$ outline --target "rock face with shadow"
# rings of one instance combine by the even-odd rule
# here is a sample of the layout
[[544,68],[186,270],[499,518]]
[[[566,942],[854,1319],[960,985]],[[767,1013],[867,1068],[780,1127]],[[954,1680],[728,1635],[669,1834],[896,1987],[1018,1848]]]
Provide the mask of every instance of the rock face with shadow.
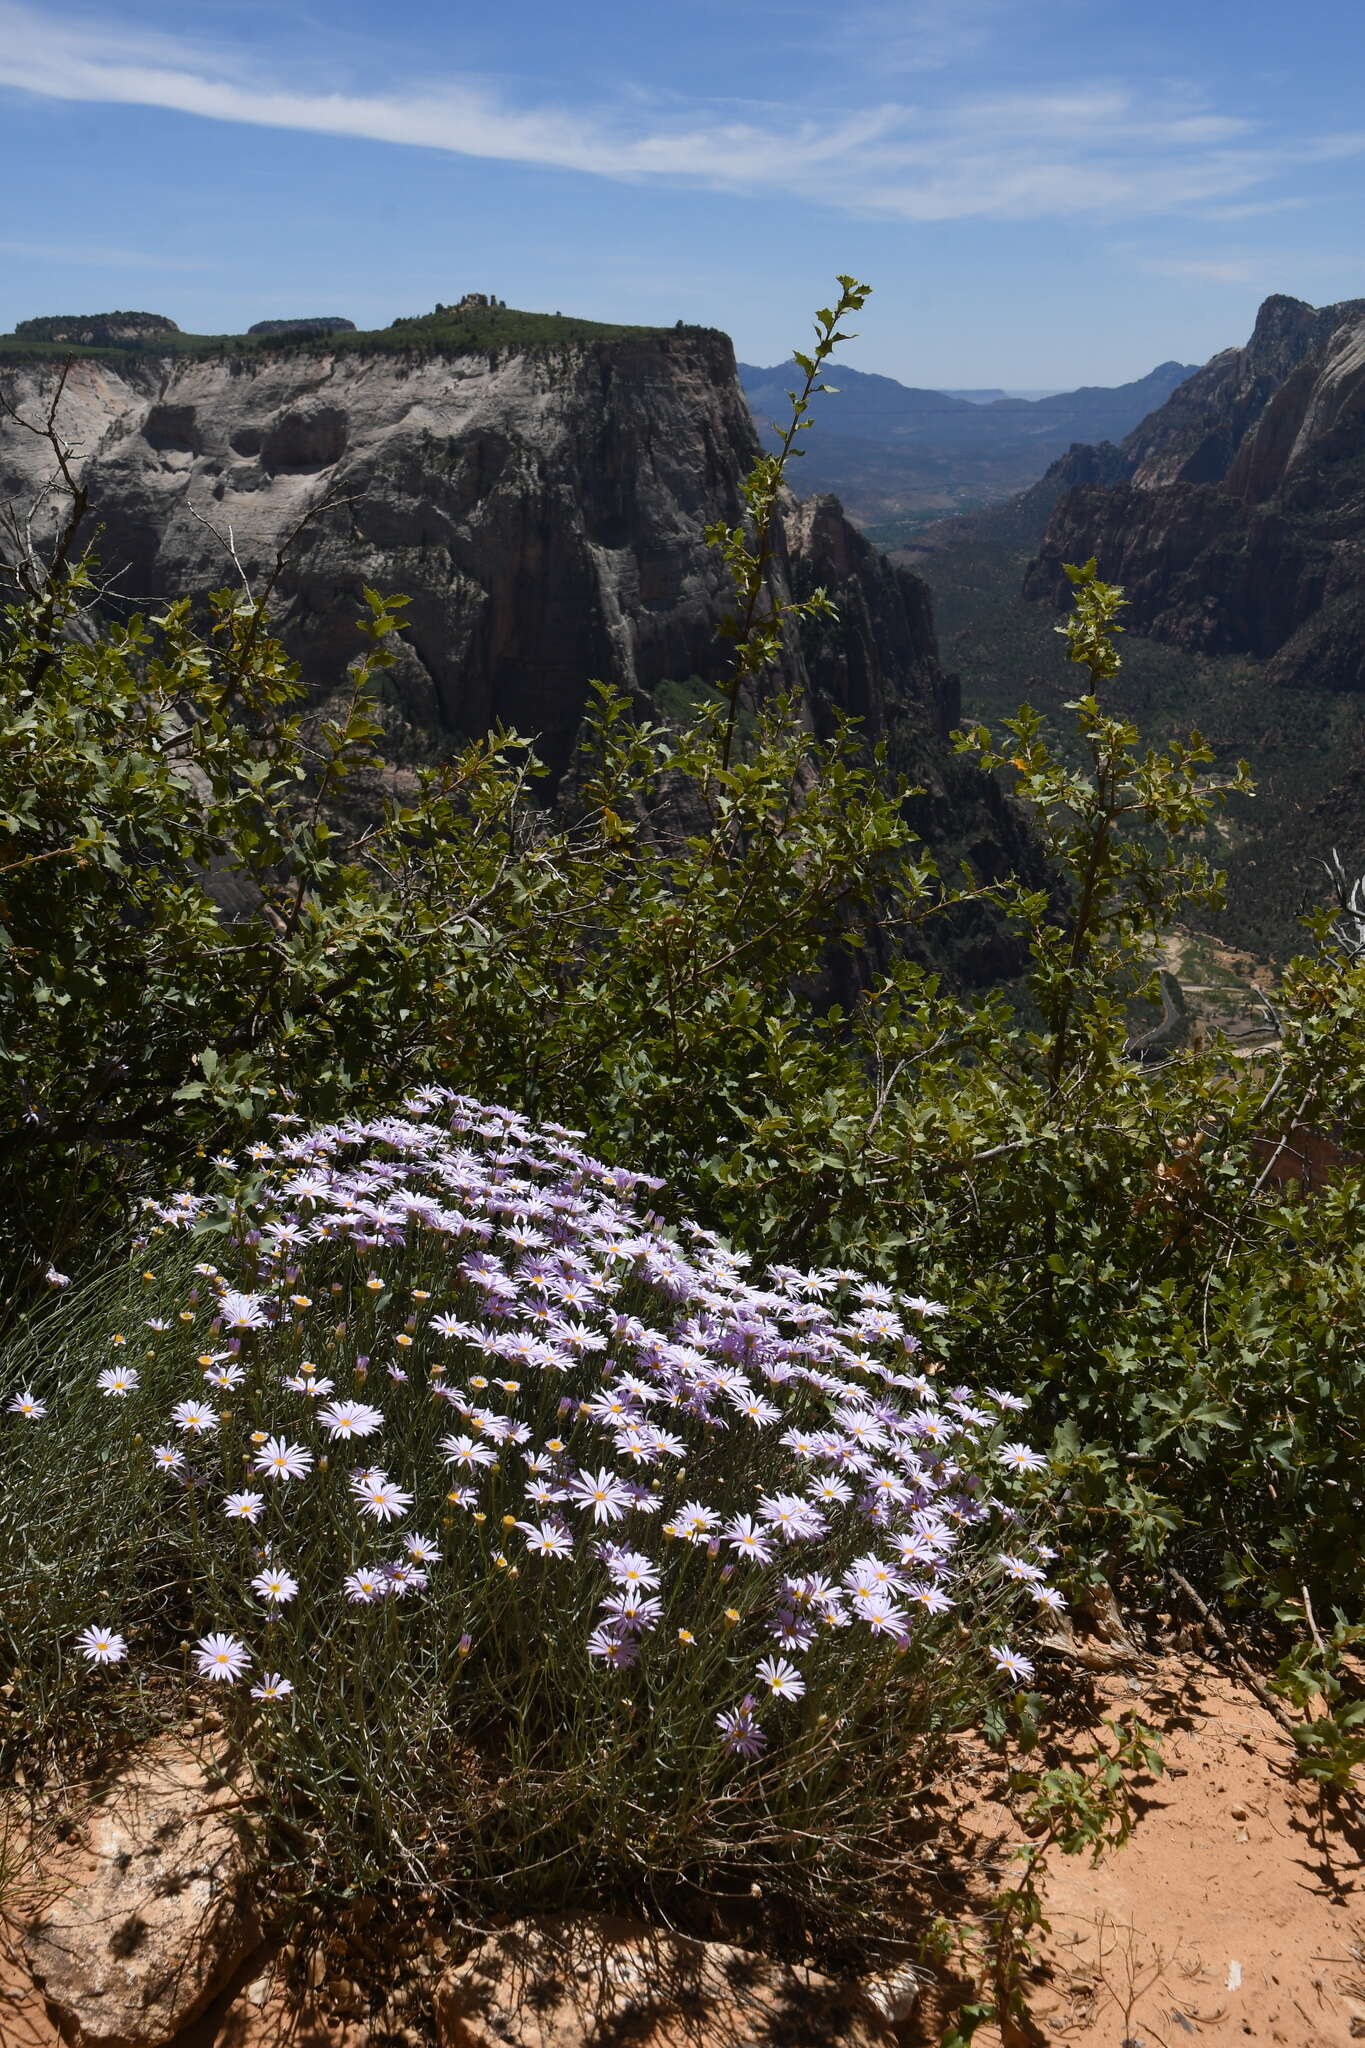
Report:
[[1279,295],[1263,303],[1249,343],[1216,356],[1115,447],[1073,448],[1044,480],[1058,496],[1042,545],[1026,576],[1025,595],[1064,605],[1071,595],[1061,564],[1097,556],[1102,575],[1123,585],[1131,607],[1124,619],[1132,630],[1202,653],[1251,655],[1268,661],[1273,681],[1352,690],[1365,688],[1365,299],[1319,308]]
[[[145,1752],[108,1783],[83,1788],[59,1841],[29,1852],[0,1922],[0,1951],[18,1971],[18,1984],[31,1983],[65,2039],[77,2048],[156,2048],[177,2038],[261,1941],[249,1894],[255,1859],[242,1817],[243,1787],[232,1783],[211,1753],[166,1740]],[[0,2013],[0,2038],[20,2048],[25,2040],[17,2018],[12,2035]],[[36,1996],[24,2025],[35,2042],[42,2040]]]
[[[457,354],[400,346],[373,353],[330,352],[325,339],[307,350],[74,361],[60,413],[90,495],[99,558],[123,605],[147,605],[248,579],[258,587],[285,550],[274,600],[280,635],[321,697],[339,689],[363,644],[356,627],[366,587],[408,596],[400,657],[388,674],[396,749],[410,759],[503,724],[533,738],[555,776],[569,763],[594,677],[659,705],[681,684],[695,695],[726,671],[727,647],[716,631],[733,598],[724,568],[703,535],[709,522],[741,518],[740,482],[759,450],[726,336],[699,330]],[[853,713],[927,792],[935,831],[985,849],[988,870],[1009,864],[1021,836],[990,781],[959,763],[944,742],[957,713],[956,688],[939,666],[927,586],[865,543],[831,497],[784,502],[773,576],[780,592],[829,588],[840,616],[790,640],[785,671],[819,729]],[[0,419],[0,497],[21,510],[42,484],[44,444]],[[53,365],[18,362],[5,379],[20,410],[35,418],[53,387]]]
[[[248,578],[262,580],[288,542],[278,593],[283,638],[318,688],[335,688],[362,644],[354,626],[366,586],[409,597],[396,689],[404,717],[419,735],[469,737],[500,721],[537,737],[552,767],[561,767],[573,744],[591,677],[650,694],[662,684],[720,675],[725,655],[715,629],[731,598],[726,576],[702,532],[708,521],[740,517],[739,480],[758,451],[727,338],[696,333],[474,355],[301,353],[75,362],[60,417],[78,447],[104,569],[128,603],[156,602],[236,581],[228,540]],[[861,543],[832,499],[809,510],[789,505],[776,573],[837,589],[842,623],[810,662],[794,647],[790,680],[861,715],[878,734],[904,715],[941,731],[948,706],[924,586]],[[37,486],[45,457],[41,442],[0,426],[0,492],[15,505]],[[55,372],[47,364],[10,375],[21,409],[35,415]]]
[[801,1966],[784,1966],[740,1949],[607,1917],[565,1917],[514,1923],[488,1939],[441,1981],[434,1999],[438,2048],[654,2048],[892,2048],[894,2037],[877,2004],[854,1985],[840,1984]]

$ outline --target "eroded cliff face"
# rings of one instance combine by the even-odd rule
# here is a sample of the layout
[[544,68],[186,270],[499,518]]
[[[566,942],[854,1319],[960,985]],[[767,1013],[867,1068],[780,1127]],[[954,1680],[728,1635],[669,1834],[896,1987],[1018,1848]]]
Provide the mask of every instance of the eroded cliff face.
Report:
[[[536,738],[553,768],[569,756],[591,677],[650,694],[666,681],[718,675],[725,656],[715,626],[731,600],[726,575],[702,536],[707,521],[739,516],[738,482],[758,449],[725,336],[690,334],[477,356],[329,355],[75,363],[61,417],[79,451],[104,567],[125,600],[142,604],[235,581],[228,540],[250,580],[262,580],[288,542],[277,591],[282,637],[320,689],[336,687],[360,645],[354,626],[365,585],[409,596],[402,657],[391,681],[413,736],[472,736],[500,721]],[[832,500],[788,512],[789,557],[803,588],[821,581],[837,591],[842,623],[806,657],[793,651],[793,682],[860,715],[877,735],[902,716],[941,732],[948,708],[924,585],[862,544]],[[0,490],[16,502],[39,484],[45,459],[42,445],[12,428],[0,431]],[[20,408],[34,413],[53,372],[46,368],[10,374]]]
[[1264,302],[1248,346],[1216,356],[1115,449],[1073,450],[1053,472],[1062,489],[1037,558],[1027,573],[1025,595],[1070,602],[1062,563],[1097,556],[1103,575],[1122,584],[1132,606],[1125,619],[1132,630],[1202,652],[1250,654],[1268,660],[1273,679],[1339,688],[1365,688],[1365,299],[1319,309],[1278,296]]
[[[339,688],[362,643],[355,627],[366,586],[408,598],[400,659],[385,680],[394,693],[391,742],[401,761],[503,725],[530,737],[555,775],[569,763],[594,677],[656,702],[663,684],[720,677],[727,655],[716,626],[733,601],[729,580],[703,534],[708,522],[740,518],[740,481],[759,450],[726,336],[693,331],[476,354],[314,352],[75,361],[60,414],[90,496],[97,552],[122,604],[142,606],[235,583],[239,570],[258,588],[284,550],[274,601],[279,633],[320,695]],[[854,716],[920,790],[914,820],[950,865],[964,853],[980,875],[1038,868],[1037,848],[995,783],[957,758],[944,742],[959,713],[955,685],[940,669],[926,584],[867,544],[831,497],[785,501],[776,546],[776,585],[800,597],[825,586],[839,613],[793,636],[786,670],[817,730],[829,731],[839,711]],[[961,919],[941,963],[969,980],[1017,972],[1018,955],[991,920]],[[0,420],[0,497],[21,508],[39,491],[48,467],[43,443]],[[53,369],[15,365],[6,378],[20,410],[37,418],[52,390]]]

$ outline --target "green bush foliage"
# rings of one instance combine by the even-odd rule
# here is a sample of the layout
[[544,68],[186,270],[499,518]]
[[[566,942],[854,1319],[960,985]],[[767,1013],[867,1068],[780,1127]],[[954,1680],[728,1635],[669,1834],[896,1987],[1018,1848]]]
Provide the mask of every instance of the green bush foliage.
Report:
[[[368,627],[374,642],[344,714],[308,725],[296,672],[241,595],[219,594],[209,635],[194,632],[187,603],[86,640],[67,633],[82,587],[79,571],[53,602],[12,606],[3,656],[4,727],[0,732],[0,941],[9,967],[0,994],[0,1071],[8,1162],[32,1192],[6,1219],[12,1260],[64,1262],[157,1175],[241,1136],[283,1092],[308,1116],[386,1100],[422,1078],[459,1078],[539,1112],[580,1116],[649,1168],[691,1181],[717,1160],[747,1184],[771,1168],[791,1192],[803,1166],[754,1126],[760,1102],[785,1123],[838,1087],[848,1067],[839,1017],[817,1017],[799,991],[818,981],[828,948],[857,949],[880,917],[929,915],[931,870],[876,767],[849,738],[816,742],[782,699],[766,708],[741,756],[726,766],[727,726],[720,706],[683,734],[637,721],[616,693],[599,690],[568,820],[537,802],[538,767],[526,743],[498,733],[421,777],[414,797],[379,797],[376,817],[358,841],[339,810],[349,788],[384,771],[370,690],[400,614],[374,597]],[[780,1188],[759,1204],[776,1242],[785,1228]]]

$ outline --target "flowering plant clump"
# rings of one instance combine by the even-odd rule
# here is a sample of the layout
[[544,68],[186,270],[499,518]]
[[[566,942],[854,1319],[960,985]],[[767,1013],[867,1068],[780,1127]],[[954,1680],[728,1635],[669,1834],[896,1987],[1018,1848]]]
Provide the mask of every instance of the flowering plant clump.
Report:
[[[24,1448],[63,1428],[63,1408],[98,1410],[162,1546],[183,1561],[175,1593],[129,1584],[123,1608],[106,1597],[66,1638],[109,1687],[167,1661],[174,1633],[186,1678],[236,1702],[246,1733],[280,1763],[294,1803],[346,1782],[352,1836],[367,1803],[392,1832],[407,1789],[420,1870],[459,1860],[437,1820],[454,1812],[451,1774],[494,1813],[534,1814],[552,1864],[571,1838],[594,1859],[681,1869],[706,1826],[714,1862],[809,1858],[811,1822],[829,1832],[821,1861],[857,1847],[865,1802],[915,1774],[912,1742],[968,1719],[985,1691],[1029,1680],[1028,1629],[1060,1604],[1037,1533],[1046,1461],[1017,1438],[1017,1396],[943,1385],[927,1337],[941,1309],[838,1269],[757,1273],[700,1225],[669,1226],[646,1205],[661,1183],[588,1157],[571,1131],[430,1087],[395,1114],[308,1130],[291,1117],[218,1192],[150,1204],[149,1236],[167,1270],[183,1232],[201,1257],[147,1328],[143,1357],[45,1391],[45,1416],[27,1384],[13,1406]],[[497,1821],[471,1854],[496,1857]]]

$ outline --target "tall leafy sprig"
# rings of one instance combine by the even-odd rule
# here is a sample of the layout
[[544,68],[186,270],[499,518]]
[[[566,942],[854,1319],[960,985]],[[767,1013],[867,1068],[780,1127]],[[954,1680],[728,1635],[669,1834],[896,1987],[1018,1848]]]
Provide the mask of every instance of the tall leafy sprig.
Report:
[[[1120,588],[1101,581],[1095,559],[1065,569],[1076,590],[1075,610],[1059,631],[1068,640],[1068,659],[1088,669],[1093,689],[1065,707],[1075,715],[1080,766],[1049,743],[1041,715],[1026,706],[1004,725],[1014,744],[998,750],[982,726],[960,735],[959,746],[992,772],[1013,772],[1017,794],[1029,805],[1064,887],[1060,907],[1041,892],[1014,894],[1028,931],[1033,956],[1032,991],[1045,1025],[1042,1054],[1048,1099],[1055,1105],[1105,1042],[1122,1052],[1125,1010],[1136,985],[1148,979],[1154,942],[1182,907],[1217,907],[1223,881],[1201,848],[1217,809],[1228,795],[1250,792],[1249,767],[1240,761],[1230,777],[1205,773],[1215,755],[1199,732],[1162,749],[1142,748],[1137,727],[1104,711],[1096,690],[1119,670],[1117,613],[1125,601]],[[1077,1035],[1078,1014],[1088,1008],[1109,1034]]]
[[872,288],[843,273],[837,279],[841,294],[835,306],[818,310],[814,322],[816,341],[812,352],[794,351],[794,361],[805,377],[801,389],[788,392],[793,409],[776,451],[759,457],[740,485],[747,521],[733,527],[717,521],[706,528],[706,540],[719,551],[733,579],[738,608],[723,619],[718,631],[735,645],[728,679],[721,686],[727,694],[721,766],[729,769],[745,687],[756,688],[761,678],[779,663],[784,647],[784,621],[834,617],[834,605],[823,588],[800,600],[777,598],[770,586],[776,519],[789,461],[803,453],[797,437],[814,423],[807,415],[813,395],[838,388],[819,382],[821,369],[838,344],[852,337],[839,329],[839,321],[864,306]]

